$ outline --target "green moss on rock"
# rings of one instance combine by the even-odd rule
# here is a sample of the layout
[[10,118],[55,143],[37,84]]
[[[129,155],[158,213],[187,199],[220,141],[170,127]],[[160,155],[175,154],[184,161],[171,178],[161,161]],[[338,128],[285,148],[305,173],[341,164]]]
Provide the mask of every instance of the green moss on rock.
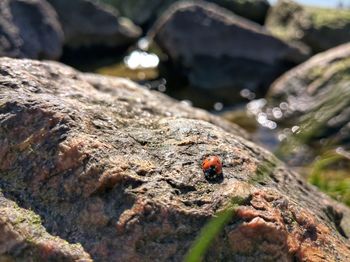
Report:
[[302,6],[290,0],[280,0],[270,11],[267,18],[267,27],[273,34],[285,40],[298,42],[311,48],[314,54],[350,41],[350,10],[309,7]]

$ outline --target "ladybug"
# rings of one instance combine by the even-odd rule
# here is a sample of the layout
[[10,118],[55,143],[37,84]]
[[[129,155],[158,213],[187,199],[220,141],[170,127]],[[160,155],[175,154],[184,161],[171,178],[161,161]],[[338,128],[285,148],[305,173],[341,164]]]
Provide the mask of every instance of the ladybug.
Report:
[[205,178],[209,180],[216,180],[220,178],[222,178],[222,164],[219,157],[217,156],[210,156],[205,159],[204,160],[202,164],[202,169],[204,173]]

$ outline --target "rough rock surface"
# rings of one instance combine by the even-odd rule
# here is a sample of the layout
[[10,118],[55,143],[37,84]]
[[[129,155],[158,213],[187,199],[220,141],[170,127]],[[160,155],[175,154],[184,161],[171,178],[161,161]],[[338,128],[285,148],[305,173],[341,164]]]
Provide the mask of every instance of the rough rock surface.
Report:
[[309,47],[315,53],[321,52],[331,48],[350,41],[350,10],[344,9],[340,10],[332,9],[326,9],[311,7],[304,7],[290,0],[280,0],[274,7],[270,9],[267,19],[266,24],[269,30],[275,35],[287,41],[297,41]]
[[[0,59],[0,187],[4,195],[1,199],[0,212],[8,205],[5,218],[6,229],[2,226],[4,218],[0,217],[0,236],[17,233],[7,222],[14,214],[32,211],[41,218],[41,223],[35,218],[35,224],[42,224],[47,232],[71,243],[80,243],[95,261],[181,261],[203,225],[220,210],[232,203],[237,206],[229,223],[215,241],[215,247],[208,251],[206,260],[244,261],[350,261],[350,247],[346,234],[348,227],[343,226],[349,221],[349,210],[320,193],[314,188],[308,185],[296,174],[289,172],[284,165],[268,152],[241,137],[239,129],[203,111],[191,108],[159,94],[142,88],[126,80],[79,73],[68,67],[52,62],[42,63],[29,60]],[[201,161],[208,155],[219,155],[223,161],[224,180],[213,183],[205,180],[201,170]],[[87,256],[81,248],[73,248],[71,244],[60,246],[61,240],[55,238],[52,248],[44,247],[50,255],[52,250],[71,257],[82,257]],[[16,258],[22,254],[14,252],[18,247],[7,248],[8,243],[0,240],[0,255]],[[45,233],[43,238],[39,236],[29,248],[37,248],[44,238],[53,238]],[[33,223],[28,219],[19,223],[28,231]],[[21,207],[18,211],[11,200]]]
[[184,1],[174,5],[170,9],[157,23],[150,34],[154,41],[167,55],[176,68],[180,68],[182,74],[186,76],[191,87],[197,88],[215,101],[231,103],[241,99],[240,90],[245,89],[255,92],[264,93],[271,82],[282,73],[287,70],[290,64],[301,62],[305,57],[296,49],[267,33],[262,27],[243,18],[239,17],[216,5],[199,1],[189,2]]
[[[119,10],[120,10],[121,14],[132,19],[135,23],[139,25],[143,25],[151,23],[158,17],[173,3],[177,2],[177,0],[127,0],[129,1],[121,0],[100,0],[113,5]],[[208,2],[212,2],[224,7],[238,15],[259,23],[262,24],[264,23],[267,12],[270,6],[269,2],[266,0],[207,0]]]
[[58,237],[54,237],[47,232],[43,226],[40,217],[33,212],[19,207],[16,203],[4,197],[0,190],[0,261],[4,262],[19,261],[92,261],[90,256],[84,251],[80,244],[70,244]]
[[[273,118],[273,113],[268,116],[274,120],[284,123],[290,126],[301,125],[304,131],[307,131],[307,140],[311,142],[321,142],[326,146],[342,145],[350,149],[349,132],[350,134],[350,87],[349,83],[350,77],[350,44],[345,44],[314,56],[309,60],[288,72],[276,80],[269,91],[269,107],[279,106],[282,102],[285,108],[283,117]],[[323,141],[319,141],[322,137]]]
[[49,4],[41,0],[1,0],[0,5],[0,56],[16,57],[21,58],[46,59],[57,59],[60,57],[62,50],[63,34],[55,12]]
[[134,43],[141,34],[141,29],[133,24],[129,19],[119,16],[118,12],[110,6],[105,5],[94,0],[47,0],[55,9],[59,16],[65,35],[65,42],[67,46],[75,48],[84,46],[87,47],[96,45],[100,46],[119,47],[124,47]]

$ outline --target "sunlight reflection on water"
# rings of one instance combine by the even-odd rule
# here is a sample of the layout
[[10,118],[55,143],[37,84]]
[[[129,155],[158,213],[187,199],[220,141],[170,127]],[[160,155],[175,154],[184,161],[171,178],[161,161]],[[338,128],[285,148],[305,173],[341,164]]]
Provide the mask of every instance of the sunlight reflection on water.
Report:
[[155,68],[157,67],[159,63],[159,59],[157,55],[155,54],[144,52],[146,51],[135,50],[129,55],[124,58],[124,63],[131,69],[151,68]]
[[[268,128],[272,130],[277,128],[277,123],[269,119],[268,116],[263,110],[267,102],[265,99],[256,99],[258,100],[254,100],[247,104],[247,108],[248,114],[251,114],[255,116],[258,123],[262,126]],[[275,111],[277,111],[276,108]]]
[[145,52],[148,50],[150,42],[147,38],[142,38],[137,42],[138,50],[133,51],[127,56],[124,58],[124,62],[127,67],[131,69],[153,68],[156,68],[159,64],[160,61],[158,56],[156,55],[157,54]]

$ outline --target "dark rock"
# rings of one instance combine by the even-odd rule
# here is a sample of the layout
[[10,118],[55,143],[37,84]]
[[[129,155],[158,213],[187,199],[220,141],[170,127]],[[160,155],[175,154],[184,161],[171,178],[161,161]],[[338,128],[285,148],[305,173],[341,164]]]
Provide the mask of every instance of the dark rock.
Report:
[[256,22],[260,24],[264,24],[267,13],[270,7],[269,1],[267,0],[242,0],[244,1],[238,0],[206,0],[206,1],[214,3],[227,9],[240,16],[248,19],[252,21]]
[[[186,106],[158,93],[149,91],[129,81],[79,73],[68,67],[52,62],[43,63],[27,60],[18,60],[3,58],[0,62],[0,187],[3,193],[0,200],[0,239],[7,233],[11,242],[0,241],[0,258],[22,259],[20,246],[11,246],[12,236],[21,228],[31,232],[32,224],[37,224],[45,237],[39,234],[28,248],[28,252],[36,252],[37,244],[52,238],[45,230],[55,237],[54,251],[61,254],[68,252],[72,256],[87,257],[80,247],[72,251],[70,243],[59,248],[60,238],[72,243],[80,243],[93,259],[100,261],[181,261],[205,223],[219,211],[231,204],[235,205],[231,219],[208,252],[206,257],[207,261],[291,261],[295,260],[306,261],[350,261],[349,243],[345,236],[348,228],[342,228],[343,221],[349,221],[349,210],[320,193],[315,188],[308,185],[296,174],[289,172],[283,164],[267,151],[241,137],[239,129],[203,111]],[[223,160],[223,181],[216,183],[206,181],[201,169],[201,162],[207,155],[217,155]],[[13,226],[16,222],[1,222],[10,220],[20,221],[19,227]],[[32,221],[26,212],[35,217],[40,216]],[[21,208],[16,207],[9,199],[17,203]],[[51,254],[51,247],[44,247]],[[4,205],[10,205],[4,213]]]
[[154,41],[168,56],[175,68],[180,68],[181,73],[187,77],[191,87],[197,88],[198,92],[203,93],[214,101],[231,103],[242,99],[239,92],[244,89],[263,94],[271,82],[293,64],[303,61],[306,57],[296,49],[267,33],[262,27],[243,18],[239,17],[216,5],[198,1],[196,2],[181,2],[172,6],[168,12],[158,21],[150,34]]
[[287,41],[296,41],[309,48],[315,53],[321,52],[331,48],[350,41],[350,10],[346,9],[330,9],[311,7],[305,7],[290,0],[279,0],[275,6],[270,9],[266,23],[269,30],[275,35]]
[[110,6],[105,5],[94,0],[47,0],[55,9],[59,16],[65,35],[65,42],[67,46],[75,48],[84,46],[85,47],[94,46],[125,47],[135,42],[141,34],[141,29],[136,26],[127,18],[120,17],[117,11]]
[[[129,1],[121,0],[100,0],[115,6],[119,11],[120,9],[121,14],[129,18],[139,25],[145,25],[150,24],[156,20],[169,6],[178,0],[127,0]],[[259,23],[262,24],[264,23],[267,12],[270,6],[269,2],[266,0],[207,0],[208,2],[212,2],[224,7],[238,15]]]
[[63,38],[63,34],[55,12],[49,4],[41,0],[2,0],[0,3],[0,56],[4,56],[22,58],[47,59],[57,59],[61,56]]
[[350,131],[350,87],[349,83],[350,77],[350,44],[345,44],[314,56],[303,64],[293,69],[282,76],[272,85],[269,91],[269,107],[278,107],[282,102],[284,108],[282,117],[277,118],[273,118],[273,114],[268,116],[274,120],[283,123],[288,126],[300,126],[300,133],[306,136],[302,138],[307,142],[321,142],[328,147],[339,145],[344,146],[350,149],[349,133]]

